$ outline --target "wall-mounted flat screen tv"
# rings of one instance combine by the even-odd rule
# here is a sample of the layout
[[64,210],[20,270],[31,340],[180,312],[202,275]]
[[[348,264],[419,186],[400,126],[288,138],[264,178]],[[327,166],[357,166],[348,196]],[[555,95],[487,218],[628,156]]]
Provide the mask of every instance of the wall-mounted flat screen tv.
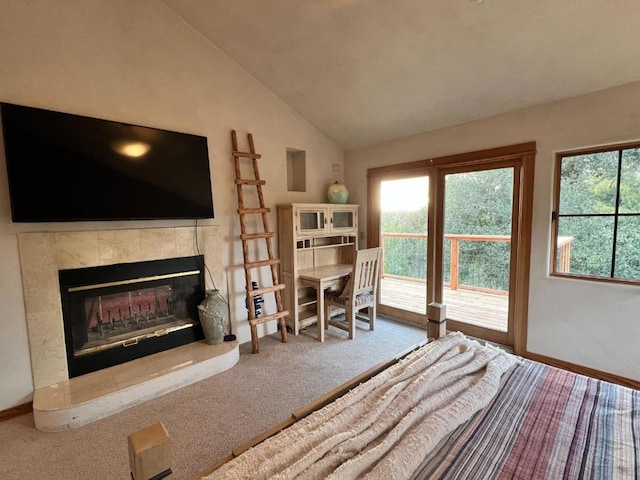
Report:
[[4,140],[13,222],[91,221],[149,219],[187,219],[210,218],[214,216],[207,141],[206,137],[57,112],[12,104],[2,103],[0,109]]

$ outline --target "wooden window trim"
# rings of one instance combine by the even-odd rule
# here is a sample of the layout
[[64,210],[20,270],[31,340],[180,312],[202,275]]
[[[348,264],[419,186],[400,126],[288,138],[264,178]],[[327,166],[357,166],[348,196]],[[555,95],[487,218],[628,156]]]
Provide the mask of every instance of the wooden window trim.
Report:
[[640,148],[640,142],[624,142],[626,143],[604,145],[588,148],[583,148],[560,152],[555,153],[553,200],[551,219],[552,226],[551,231],[551,243],[549,269],[549,276],[557,278],[598,282],[603,283],[640,286],[640,280],[622,279],[581,274],[575,274],[563,272],[556,272],[556,261],[558,250],[558,241],[559,225],[557,213],[559,212],[560,202],[561,164],[563,159],[582,155],[618,151],[628,149]]

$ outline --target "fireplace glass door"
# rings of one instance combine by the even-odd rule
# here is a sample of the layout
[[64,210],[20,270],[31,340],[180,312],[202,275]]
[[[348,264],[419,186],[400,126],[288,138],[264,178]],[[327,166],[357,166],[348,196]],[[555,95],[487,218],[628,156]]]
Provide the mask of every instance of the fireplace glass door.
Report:
[[60,273],[67,351],[70,377],[75,376],[194,341],[202,337],[196,306],[204,299],[203,267],[200,256],[187,258],[64,271]]

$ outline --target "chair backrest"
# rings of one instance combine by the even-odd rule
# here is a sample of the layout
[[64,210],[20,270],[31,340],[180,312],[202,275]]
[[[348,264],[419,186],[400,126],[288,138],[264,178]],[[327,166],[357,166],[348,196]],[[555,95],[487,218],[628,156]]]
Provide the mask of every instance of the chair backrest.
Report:
[[376,293],[378,283],[379,269],[381,258],[381,248],[377,247],[357,251],[352,276],[352,286],[351,299],[357,295],[364,292]]

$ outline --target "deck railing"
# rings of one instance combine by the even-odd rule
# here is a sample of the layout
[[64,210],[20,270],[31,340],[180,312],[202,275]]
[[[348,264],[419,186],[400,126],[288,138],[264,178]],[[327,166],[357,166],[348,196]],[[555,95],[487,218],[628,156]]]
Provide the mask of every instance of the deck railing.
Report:
[[[445,285],[452,290],[463,289],[481,291],[502,295],[509,293],[504,289],[480,284],[472,285],[460,283],[460,254],[461,244],[465,242],[511,243],[511,235],[475,235],[445,234],[444,238],[449,247],[448,254],[449,279],[445,278]],[[419,274],[409,275],[400,275],[386,272],[386,266],[387,240],[391,238],[397,238],[409,240],[418,243],[413,245],[407,244],[402,253],[406,258],[406,262],[420,265],[426,274],[426,252],[427,234],[399,233],[382,233],[381,244],[383,252],[383,259],[381,271],[381,277],[404,278],[408,280],[419,281],[425,281],[425,277]],[[559,261],[558,265],[564,270],[568,271],[570,262],[570,248],[573,237],[560,237],[558,243]],[[508,266],[503,273],[504,278],[496,282],[499,284],[508,285]],[[485,277],[482,267],[476,268],[478,277]],[[508,265],[508,252],[504,251],[505,256]],[[501,276],[494,272],[495,276]]]

